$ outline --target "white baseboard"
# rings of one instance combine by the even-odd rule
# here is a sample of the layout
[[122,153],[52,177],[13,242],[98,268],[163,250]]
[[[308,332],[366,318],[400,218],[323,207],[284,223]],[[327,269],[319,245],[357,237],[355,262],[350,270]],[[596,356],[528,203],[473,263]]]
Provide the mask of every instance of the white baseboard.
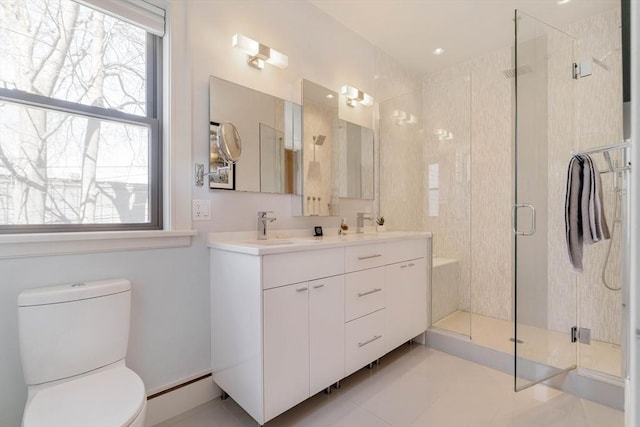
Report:
[[181,387],[177,387],[170,391],[149,399],[147,403],[146,426],[153,426],[216,398],[221,395],[221,390],[213,383],[211,375]]

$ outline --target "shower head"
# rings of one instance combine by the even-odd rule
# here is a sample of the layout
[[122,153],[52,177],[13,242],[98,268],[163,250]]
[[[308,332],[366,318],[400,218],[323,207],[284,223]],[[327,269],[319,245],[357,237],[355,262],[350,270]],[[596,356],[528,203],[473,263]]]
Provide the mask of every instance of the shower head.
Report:
[[517,76],[516,75],[520,76],[526,74],[527,74],[533,71],[532,67],[529,65],[524,65],[520,66],[516,69],[514,68],[502,71],[506,79],[511,79]]
[[313,136],[314,145],[318,146],[322,146],[326,138],[326,136],[324,135]]
[[610,71],[610,69],[608,65],[607,65],[605,61],[613,54],[617,52],[621,51],[621,48],[614,48],[608,52],[603,56],[599,58],[592,57],[592,59],[594,63],[607,71]]

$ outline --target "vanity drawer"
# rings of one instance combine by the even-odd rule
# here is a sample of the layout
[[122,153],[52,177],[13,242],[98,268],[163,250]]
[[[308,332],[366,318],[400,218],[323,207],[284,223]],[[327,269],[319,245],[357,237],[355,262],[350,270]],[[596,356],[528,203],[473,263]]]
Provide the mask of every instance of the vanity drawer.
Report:
[[371,269],[345,274],[345,321],[350,321],[381,309],[385,307],[386,295],[385,266]]
[[264,255],[262,269],[263,285],[263,289],[268,289],[284,285],[344,274],[344,248],[333,248],[326,249],[294,252]]
[[408,260],[422,258],[426,258],[427,248],[427,239],[410,239],[401,241],[387,242],[387,253],[386,251],[387,264],[391,264]]
[[369,363],[376,360],[384,354],[386,346],[385,341],[385,332],[386,310],[382,309],[366,316],[352,321],[346,324],[345,329],[345,375],[347,376],[358,370]]
[[345,247],[345,268],[346,272],[358,271],[361,270],[385,265],[386,261],[385,252],[386,247],[384,243],[377,244],[373,244]]

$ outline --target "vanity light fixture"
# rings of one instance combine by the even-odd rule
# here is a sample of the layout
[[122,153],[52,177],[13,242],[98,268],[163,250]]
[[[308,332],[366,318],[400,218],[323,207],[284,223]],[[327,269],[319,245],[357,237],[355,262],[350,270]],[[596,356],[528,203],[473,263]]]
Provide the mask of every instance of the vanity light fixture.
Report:
[[282,53],[241,34],[237,33],[232,37],[232,46],[239,49],[249,55],[248,64],[256,68],[260,69],[264,68],[265,62],[280,68],[286,68],[288,65],[288,56]]
[[433,54],[437,56],[442,55],[444,53],[444,49],[442,48],[435,48],[437,49],[433,50]]
[[347,97],[347,101],[346,102],[349,107],[355,107],[359,103],[366,106],[373,106],[373,99],[369,94],[365,93],[357,88],[347,85],[341,86],[341,94]]

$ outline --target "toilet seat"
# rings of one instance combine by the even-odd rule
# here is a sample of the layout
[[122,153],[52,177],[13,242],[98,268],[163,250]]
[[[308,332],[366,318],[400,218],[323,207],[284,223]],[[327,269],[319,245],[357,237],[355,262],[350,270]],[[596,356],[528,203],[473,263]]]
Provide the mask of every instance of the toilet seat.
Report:
[[28,403],[24,413],[23,427],[112,427],[129,426],[142,411],[146,403],[146,396],[143,382],[137,374],[123,365],[84,376],[43,389],[36,394]]

